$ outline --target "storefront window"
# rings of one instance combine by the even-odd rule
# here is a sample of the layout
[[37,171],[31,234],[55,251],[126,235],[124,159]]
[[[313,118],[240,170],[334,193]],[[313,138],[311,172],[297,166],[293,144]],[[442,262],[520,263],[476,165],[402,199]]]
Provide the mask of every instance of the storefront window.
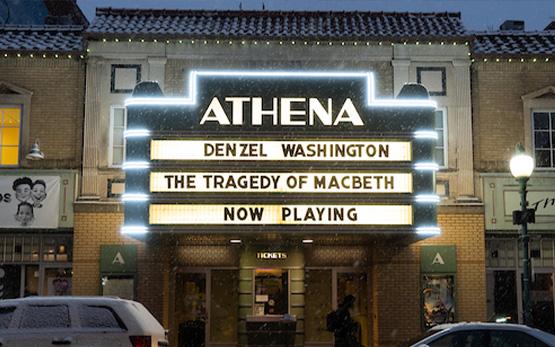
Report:
[[18,298],[20,295],[20,290],[21,266],[17,265],[0,265],[0,299],[7,299]]
[[425,328],[427,329],[436,325],[446,323],[451,323],[455,321],[455,302],[454,298],[455,286],[454,275],[423,275],[423,289],[422,293],[423,297],[423,319]]
[[56,296],[71,295],[72,283],[72,268],[46,268],[45,273],[43,285],[45,295],[50,296]]
[[288,295],[289,291],[288,280],[288,274],[287,270],[277,269],[257,269],[255,272],[255,315],[282,315],[288,313],[289,305]]
[[537,328],[551,333],[555,332],[554,306],[553,279],[553,273],[535,273],[530,284],[530,295],[532,314],[532,325]]
[[30,296],[37,296],[39,292],[39,265],[26,265],[25,268],[25,288],[24,295],[25,297]]
[[102,277],[102,296],[115,296],[124,299],[131,300],[135,300],[135,281],[134,276],[122,275],[106,275]]
[[515,271],[514,271],[494,271],[487,274],[488,302],[488,319],[492,321],[500,319],[510,322],[518,322],[517,307],[516,273]]

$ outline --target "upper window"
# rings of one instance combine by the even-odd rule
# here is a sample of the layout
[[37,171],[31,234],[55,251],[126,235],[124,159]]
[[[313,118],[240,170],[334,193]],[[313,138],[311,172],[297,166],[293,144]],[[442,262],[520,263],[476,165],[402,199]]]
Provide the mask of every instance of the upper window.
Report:
[[126,111],[124,107],[112,107],[110,115],[110,151],[109,149],[110,156],[109,160],[110,166],[114,166],[117,167],[121,166],[125,158],[125,146],[124,131],[126,127]]
[[439,109],[435,111],[435,125],[434,129],[438,135],[438,139],[436,143],[435,149],[435,160],[437,164],[441,167],[447,167],[447,120],[446,111],[443,109]]
[[533,113],[533,139],[536,167],[543,168],[555,168],[555,111],[537,111]]
[[17,166],[19,163],[20,136],[21,120],[21,107],[15,106],[0,106],[0,166]]
[[446,83],[446,67],[416,67],[417,83],[423,84],[427,89],[430,96],[447,96]]
[[110,89],[111,93],[131,93],[133,90],[136,84],[140,82],[141,78],[141,65],[133,64],[115,64],[111,66],[111,82]]

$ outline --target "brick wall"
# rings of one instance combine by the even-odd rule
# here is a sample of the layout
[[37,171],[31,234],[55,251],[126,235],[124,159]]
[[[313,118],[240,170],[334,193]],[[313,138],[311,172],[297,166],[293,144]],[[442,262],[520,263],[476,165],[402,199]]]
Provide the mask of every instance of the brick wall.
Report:
[[526,63],[514,62],[475,62],[472,68],[472,92],[474,147],[475,168],[479,171],[508,171],[508,163],[514,151],[514,147],[517,142],[524,142],[525,131],[532,131],[524,128],[522,96],[551,85],[555,85],[555,63],[549,62]]
[[455,211],[450,211],[456,213],[443,213],[438,215],[438,222],[442,230],[442,236],[431,238],[402,247],[382,247],[374,252],[373,267],[373,305],[377,310],[377,320],[374,327],[380,330],[373,333],[374,346],[397,346],[404,341],[417,335],[421,332],[420,313],[420,246],[427,245],[455,245],[457,254],[456,293],[456,320],[461,321],[482,321],[486,319],[486,296],[484,222],[483,213],[460,214]]
[[[442,229],[442,236],[430,238],[408,245],[395,245],[394,241],[381,241],[381,246],[371,248],[372,257],[371,280],[371,306],[374,329],[372,336],[375,346],[396,346],[421,332],[420,317],[420,247],[424,245],[455,245],[457,253],[456,298],[456,317],[458,321],[477,321],[486,319],[486,312],[484,216],[480,208],[468,210],[455,207],[438,214],[438,222]],[[96,295],[100,294],[99,273],[100,244],[138,244],[138,267],[137,300],[145,304],[161,322],[168,323],[168,282],[171,262],[170,258],[175,251],[174,246],[170,244],[171,237],[163,239],[154,237],[145,243],[121,235],[118,231],[123,221],[123,215],[119,212],[78,212],[75,216],[74,251],[73,269],[74,273],[74,295]]]
[[164,284],[164,274],[169,271],[167,254],[163,254],[164,247],[159,247],[159,242],[155,240],[150,240],[145,243],[120,234],[119,230],[123,222],[123,214],[111,212],[77,212],[75,216],[73,252],[73,295],[97,295],[101,294],[100,283],[100,246],[107,244],[138,244],[137,259],[138,274],[136,286],[137,300],[143,303],[155,316],[161,322],[165,321],[164,316],[164,301],[168,299]]
[[81,60],[62,58],[58,59],[46,58],[11,58],[0,60],[0,81],[7,82],[26,89],[32,92],[30,113],[30,137],[22,142],[22,150],[27,151],[36,138],[40,140],[40,148],[45,154],[45,160],[29,163],[33,168],[60,168],[69,169],[80,168],[82,140],[85,67],[85,62]]

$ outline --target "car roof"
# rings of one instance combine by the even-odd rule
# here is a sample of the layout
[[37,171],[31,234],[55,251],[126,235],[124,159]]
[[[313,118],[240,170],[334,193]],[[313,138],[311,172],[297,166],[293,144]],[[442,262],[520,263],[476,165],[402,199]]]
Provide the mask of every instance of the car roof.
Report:
[[31,297],[12,299],[1,300],[0,303],[1,306],[5,306],[32,303],[36,304],[39,303],[80,303],[78,302],[87,303],[132,303],[132,301],[118,298],[116,297],[94,296],[33,296]]
[[546,339],[550,341],[555,342],[555,336],[547,332],[531,327],[525,325],[508,323],[495,323],[473,322],[463,322],[461,323],[456,323],[444,324],[438,325],[428,330],[431,331],[442,331],[444,332],[462,330],[479,330],[484,329],[507,330],[526,332],[531,335],[537,337],[541,337],[542,339]]
[[532,330],[540,330],[524,325],[509,323],[495,323],[473,322],[461,322],[459,323],[455,323],[441,324],[433,327],[429,330],[436,330],[455,329],[453,328],[462,329],[474,329],[478,328],[487,329],[497,328],[501,329]]

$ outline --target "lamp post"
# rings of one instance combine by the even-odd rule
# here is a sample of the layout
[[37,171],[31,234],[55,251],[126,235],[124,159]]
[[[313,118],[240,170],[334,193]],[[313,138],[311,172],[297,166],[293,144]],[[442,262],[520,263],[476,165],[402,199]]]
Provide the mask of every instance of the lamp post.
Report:
[[527,182],[533,171],[535,165],[533,158],[525,153],[524,148],[521,143],[516,146],[516,152],[510,161],[510,169],[511,173],[519,183],[520,203],[520,210],[513,211],[513,224],[520,224],[520,233],[519,237],[521,242],[523,255],[522,264],[523,271],[522,288],[523,314],[523,322],[526,326],[531,324],[530,286],[530,267],[529,244],[529,240],[527,224],[535,221],[534,209],[528,209],[527,194]]

